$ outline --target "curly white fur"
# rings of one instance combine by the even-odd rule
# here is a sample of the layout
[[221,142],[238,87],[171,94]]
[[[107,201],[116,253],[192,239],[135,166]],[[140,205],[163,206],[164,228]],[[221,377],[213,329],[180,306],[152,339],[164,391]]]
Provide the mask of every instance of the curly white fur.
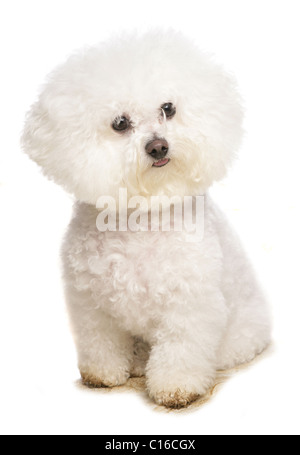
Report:
[[[242,111],[234,80],[208,56],[199,52],[196,46],[177,33],[154,31],[140,36],[120,36],[107,43],[78,52],[52,73],[38,100],[29,112],[23,135],[24,150],[42,167],[45,174],[74,194],[77,200],[73,219],[63,246],[67,300],[78,352],[79,367],[85,383],[110,386],[123,384],[131,374],[146,374],[149,393],[159,404],[178,407],[186,405],[199,395],[204,394],[213,383],[217,369],[229,368],[250,360],[265,348],[270,339],[270,323],[267,305],[237,238],[207,194],[210,185],[224,176],[238,149],[242,135]],[[126,188],[129,197],[139,195],[148,198],[155,195],[182,196],[205,194],[205,231],[203,239],[185,232],[99,232],[96,226],[98,212],[96,205],[99,196],[106,195],[118,198],[119,188]],[[160,168],[153,167],[153,158],[145,152],[145,146],[154,137],[165,138],[169,145],[169,164]],[[131,118],[132,129],[123,134],[116,133],[110,125],[120,114]],[[161,115],[160,105],[171,101],[176,107],[176,115],[170,120]]]

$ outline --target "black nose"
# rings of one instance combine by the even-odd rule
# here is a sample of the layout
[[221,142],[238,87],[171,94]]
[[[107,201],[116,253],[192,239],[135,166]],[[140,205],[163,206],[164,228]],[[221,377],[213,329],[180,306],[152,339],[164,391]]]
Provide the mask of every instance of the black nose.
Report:
[[146,147],[146,152],[150,155],[155,159],[161,159],[165,157],[167,155],[169,148],[168,142],[164,139],[155,139],[147,144]]

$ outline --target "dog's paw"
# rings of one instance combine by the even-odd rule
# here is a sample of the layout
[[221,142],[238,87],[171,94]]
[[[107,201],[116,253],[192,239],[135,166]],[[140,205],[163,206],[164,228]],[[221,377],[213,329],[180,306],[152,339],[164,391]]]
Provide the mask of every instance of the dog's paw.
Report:
[[199,396],[198,394],[189,392],[178,388],[174,391],[164,391],[156,393],[151,396],[157,404],[164,406],[169,408],[178,409],[186,407],[198,398]]
[[129,377],[129,373],[126,371],[112,372],[106,371],[108,370],[98,371],[94,370],[85,368],[80,368],[80,372],[83,384],[87,386],[92,388],[109,387],[114,387],[122,385],[126,383]]
[[214,383],[215,374],[211,371],[205,375],[199,371],[197,371],[193,374],[187,375],[183,372],[162,369],[162,368],[154,370],[153,365],[151,371],[148,364],[147,371],[147,387],[149,395],[157,404],[176,409],[182,408],[186,407],[200,397],[204,396]]

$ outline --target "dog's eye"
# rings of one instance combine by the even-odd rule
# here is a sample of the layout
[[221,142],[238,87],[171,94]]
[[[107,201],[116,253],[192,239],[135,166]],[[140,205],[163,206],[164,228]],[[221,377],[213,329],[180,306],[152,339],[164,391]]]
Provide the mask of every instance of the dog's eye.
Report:
[[176,113],[176,107],[172,104],[174,103],[169,102],[167,103],[163,103],[165,104],[161,105],[161,108],[165,114],[168,119],[173,118]]
[[130,120],[126,117],[125,116],[121,116],[119,117],[118,117],[113,121],[112,126],[113,129],[118,132],[124,132],[130,128],[131,128],[131,124]]

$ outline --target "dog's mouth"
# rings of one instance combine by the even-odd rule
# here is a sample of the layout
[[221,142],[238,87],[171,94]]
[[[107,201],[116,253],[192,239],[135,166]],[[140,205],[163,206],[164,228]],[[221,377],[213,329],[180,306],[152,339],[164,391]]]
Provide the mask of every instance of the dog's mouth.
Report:
[[168,158],[164,158],[166,159],[162,159],[158,161],[154,162],[152,167],[162,167],[166,165],[170,162],[170,159]]

